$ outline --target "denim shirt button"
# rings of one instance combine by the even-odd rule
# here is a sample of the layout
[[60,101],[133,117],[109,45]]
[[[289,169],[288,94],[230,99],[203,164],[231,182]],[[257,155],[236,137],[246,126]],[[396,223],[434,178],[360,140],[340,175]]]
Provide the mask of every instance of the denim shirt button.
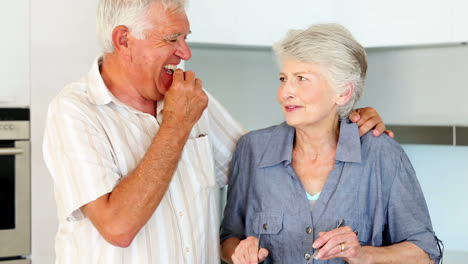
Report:
[[311,259],[311,255],[307,253],[304,255],[304,259],[306,260],[310,260]]
[[312,232],[312,228],[311,227],[307,227],[306,229],[306,233],[309,234]]
[[263,229],[266,230],[268,230],[268,224],[266,223],[263,224]]

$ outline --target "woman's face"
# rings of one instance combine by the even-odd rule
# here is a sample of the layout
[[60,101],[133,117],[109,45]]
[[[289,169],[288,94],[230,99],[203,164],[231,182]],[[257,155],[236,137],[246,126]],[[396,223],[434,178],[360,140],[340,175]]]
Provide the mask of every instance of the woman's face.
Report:
[[296,127],[306,127],[318,125],[331,118],[336,118],[338,109],[337,100],[339,96],[331,86],[326,73],[322,67],[316,64],[310,64],[292,59],[285,59],[282,64],[282,68],[279,79],[280,81],[280,86],[277,94],[277,98],[282,108],[287,123],[291,126]]

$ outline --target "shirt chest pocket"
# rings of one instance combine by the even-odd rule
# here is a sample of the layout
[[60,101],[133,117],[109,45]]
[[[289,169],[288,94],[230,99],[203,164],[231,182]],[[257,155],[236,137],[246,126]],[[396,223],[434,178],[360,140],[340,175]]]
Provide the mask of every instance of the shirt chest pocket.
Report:
[[259,212],[261,213],[257,213],[254,219],[254,231],[257,235],[264,234],[270,235],[271,234],[277,234],[282,230],[283,226],[283,215],[280,213],[269,213]]
[[202,188],[210,188],[215,186],[216,182],[214,170],[213,158],[211,144],[207,135],[201,135],[195,138],[189,138],[187,141],[182,154],[181,161],[179,164],[178,170],[182,172],[182,175],[188,175],[188,179],[182,179],[185,181],[189,180],[193,186],[198,186]]
[[371,245],[372,241],[372,232],[373,234],[372,226],[364,221],[350,220],[345,219],[344,224],[351,227],[357,234],[359,242],[362,246],[367,245]]
[[253,220],[253,230],[260,242],[260,247],[266,248],[270,253],[271,259],[280,259],[284,252],[284,241],[282,236],[283,224],[283,213],[258,212],[255,216]]

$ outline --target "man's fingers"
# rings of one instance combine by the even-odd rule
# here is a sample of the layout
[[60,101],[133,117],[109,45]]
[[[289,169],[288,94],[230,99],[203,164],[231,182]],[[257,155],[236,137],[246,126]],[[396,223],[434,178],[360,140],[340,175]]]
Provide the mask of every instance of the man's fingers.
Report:
[[202,84],[202,80],[201,80],[197,78],[195,80],[195,89],[200,90],[201,90],[203,86]]
[[384,124],[382,123],[378,123],[375,128],[374,127],[373,134],[374,136],[378,136],[380,135],[386,131],[386,128]]
[[361,116],[361,120],[358,122],[359,130],[360,137],[366,133],[376,126],[379,122],[377,121],[381,119],[370,118],[366,120],[366,121],[361,124],[359,124],[363,119]]
[[188,71],[184,72],[184,79],[189,82],[194,82],[195,80],[195,73],[192,71]]
[[359,121],[360,117],[358,110],[360,109],[357,110],[353,110],[349,116],[349,119],[353,122],[355,123]]
[[395,136],[395,135],[393,131],[387,129],[386,131],[385,129],[385,133],[387,134],[392,138],[396,137]]
[[182,70],[178,68],[179,69],[176,69],[173,73],[173,82],[176,81],[180,81],[184,80],[184,74],[183,70]]

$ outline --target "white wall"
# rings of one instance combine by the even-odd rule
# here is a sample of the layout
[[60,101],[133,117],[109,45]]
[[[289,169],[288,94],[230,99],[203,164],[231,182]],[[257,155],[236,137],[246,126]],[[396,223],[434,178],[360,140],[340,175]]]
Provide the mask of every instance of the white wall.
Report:
[[49,0],[31,1],[31,112],[32,186],[32,261],[36,264],[50,264],[55,262],[54,239],[57,228],[56,208],[53,193],[52,181],[43,161],[41,147],[47,106],[52,97],[66,84],[79,78],[87,72],[93,59],[98,53],[95,34],[95,8],[97,1]]

